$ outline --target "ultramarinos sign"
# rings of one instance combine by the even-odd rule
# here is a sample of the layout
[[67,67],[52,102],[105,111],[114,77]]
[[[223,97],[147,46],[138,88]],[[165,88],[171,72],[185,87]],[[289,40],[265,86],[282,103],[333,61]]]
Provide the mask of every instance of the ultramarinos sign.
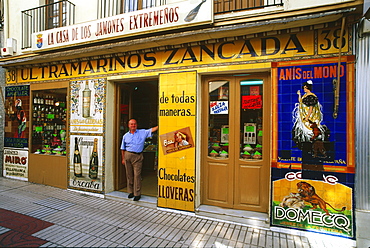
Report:
[[135,11],[93,21],[34,33],[32,35],[32,50],[37,51],[57,48],[74,45],[78,45],[94,41],[131,36],[156,31],[175,29],[182,27],[199,25],[213,22],[213,6],[211,0],[190,0],[182,2]]

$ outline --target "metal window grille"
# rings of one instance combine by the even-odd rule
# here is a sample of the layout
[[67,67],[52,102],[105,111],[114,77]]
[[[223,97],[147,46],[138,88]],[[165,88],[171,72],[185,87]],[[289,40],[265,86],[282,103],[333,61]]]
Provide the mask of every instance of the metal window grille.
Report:
[[124,13],[155,7],[164,5],[167,3],[166,0],[101,0],[99,1],[98,2],[98,15],[97,17],[98,19],[112,16]]
[[31,48],[32,46],[31,41],[32,43],[31,37],[32,33],[39,32],[59,27],[67,26],[75,24],[75,5],[67,0],[62,0],[55,2],[49,4],[34,8],[22,11],[22,49]]
[[229,13],[230,12],[245,10],[261,8],[273,6],[282,6],[283,4],[283,0],[214,0],[214,13],[217,14]]

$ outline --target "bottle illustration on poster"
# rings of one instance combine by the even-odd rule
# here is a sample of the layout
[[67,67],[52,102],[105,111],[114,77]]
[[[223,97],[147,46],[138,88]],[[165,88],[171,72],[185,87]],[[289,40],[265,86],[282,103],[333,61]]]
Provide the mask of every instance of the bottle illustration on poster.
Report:
[[80,152],[78,146],[78,139],[79,138],[75,137],[75,149],[73,157],[74,175],[77,177],[82,177],[82,172],[81,157]]
[[104,114],[105,104],[105,91],[106,87],[105,83],[105,79],[89,79],[91,80],[72,81],[70,85],[71,92],[70,93],[70,111],[71,115],[70,122],[70,132],[87,133],[103,133]]
[[99,192],[103,190],[103,184],[104,176],[103,169],[104,165],[103,162],[103,151],[102,147],[103,141],[103,136],[91,136],[75,135],[71,135],[71,141],[74,140],[75,145],[71,145],[70,148],[69,187],[81,189],[91,191],[99,191]]
[[97,148],[98,139],[96,138],[95,137],[94,142],[93,149],[90,160],[89,175],[90,178],[92,179],[96,179],[98,174],[98,167],[99,161],[98,157]]
[[83,112],[83,117],[86,118],[90,117],[90,111],[91,95],[91,91],[89,87],[89,83],[90,82],[86,81],[84,90],[83,91],[83,106],[82,104]]

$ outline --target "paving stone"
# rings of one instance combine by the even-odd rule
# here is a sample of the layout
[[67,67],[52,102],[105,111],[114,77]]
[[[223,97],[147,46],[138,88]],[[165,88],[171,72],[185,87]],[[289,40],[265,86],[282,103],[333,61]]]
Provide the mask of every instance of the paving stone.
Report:
[[152,247],[161,247],[159,245],[164,241],[161,239],[155,239],[155,241],[149,246]]
[[223,222],[219,222],[219,224],[218,222],[212,234],[212,236],[218,236],[224,224]]
[[58,199],[53,197],[48,197],[50,198],[43,199],[35,202],[36,204],[50,208],[52,208],[58,210],[63,210],[70,207],[75,205],[75,204],[70,202]]
[[86,240],[90,239],[90,236],[86,235],[86,233],[81,233],[73,239],[67,240],[69,241],[65,243],[65,246],[73,247],[77,247],[83,242]]
[[148,242],[147,241],[151,238],[145,235],[140,235],[137,240],[133,247],[145,247],[144,244]]
[[70,235],[68,236],[64,239],[60,241],[58,241],[58,243],[64,246],[68,246],[71,242],[72,243],[77,240],[83,239],[83,236],[84,238],[86,234],[84,233],[79,232],[75,232],[75,233],[72,234],[74,235]]
[[27,215],[35,218],[42,219],[48,216],[57,212],[58,212],[58,210],[47,207],[45,207],[41,206],[41,207],[33,211],[27,213]]
[[215,236],[209,236],[209,237],[205,244],[205,247],[212,247],[212,245],[216,242],[214,241],[218,238]]
[[139,233],[134,232],[127,230],[124,235],[119,238],[116,242],[124,245],[127,246],[127,244],[125,244],[129,242],[133,239],[139,235]]
[[258,244],[256,245],[263,247],[267,246],[266,245],[266,235],[262,234],[259,235]]
[[87,247],[87,244],[91,243],[96,237],[90,235],[86,235],[87,237],[88,238],[80,242],[77,246],[78,247]]
[[148,237],[146,237],[146,240],[142,246],[143,247],[152,247],[152,246],[157,240],[156,238]]
[[231,240],[232,235],[234,231],[234,225],[229,225],[229,226],[226,231],[224,237],[226,239]]

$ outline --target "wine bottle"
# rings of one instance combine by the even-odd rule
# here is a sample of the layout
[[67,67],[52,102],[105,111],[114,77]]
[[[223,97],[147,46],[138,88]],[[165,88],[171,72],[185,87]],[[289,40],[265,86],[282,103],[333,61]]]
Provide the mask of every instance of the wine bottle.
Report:
[[86,117],[90,117],[90,108],[91,94],[91,90],[89,88],[89,84],[87,80],[85,86],[85,87],[82,93],[83,93],[83,117],[88,118]]
[[39,102],[38,98],[38,94],[36,92],[36,94],[33,101],[34,105],[38,104],[38,100]]
[[93,149],[90,160],[89,175],[90,178],[92,179],[96,179],[98,175],[98,166],[99,162],[98,159],[97,146],[98,140],[96,137],[94,140],[94,144]]
[[81,157],[78,146],[78,139],[76,136],[75,141],[75,147],[73,163],[74,163],[74,175],[77,177],[82,177],[82,170]]

